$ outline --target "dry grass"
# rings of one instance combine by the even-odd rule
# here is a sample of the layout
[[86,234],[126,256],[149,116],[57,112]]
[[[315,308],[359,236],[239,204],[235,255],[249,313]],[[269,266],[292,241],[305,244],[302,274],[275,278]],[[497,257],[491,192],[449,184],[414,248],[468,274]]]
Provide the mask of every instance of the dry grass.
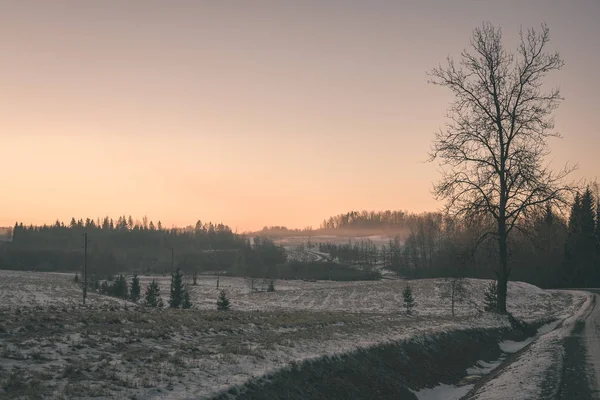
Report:
[[[76,302],[71,276],[53,274],[46,280],[38,274],[12,275],[11,284],[27,288],[19,301],[34,301],[23,305],[3,295],[6,304],[0,308],[0,397],[14,398],[31,394],[34,387],[36,395],[48,398],[106,397],[143,398],[161,393],[173,398],[186,397],[198,398],[304,359],[342,352],[391,340],[399,340],[416,334],[486,324],[502,325],[506,322],[492,319],[483,322],[474,306],[463,307],[457,318],[452,318],[446,305],[440,305],[436,295],[440,282],[432,280],[412,281],[418,308],[413,316],[401,312],[400,293],[406,282],[278,282],[276,293],[250,293],[244,279],[222,278],[221,285],[225,286],[235,309],[229,312],[215,311],[216,290],[213,277],[203,277],[199,285],[192,288],[193,298],[199,310],[153,310],[99,296],[85,308]],[[543,292],[524,285],[512,285],[513,311],[538,320],[569,311],[573,306],[570,295]],[[48,281],[60,297],[49,302],[37,303],[44,297],[30,295],[35,291],[35,282],[40,283],[41,292],[48,293]],[[485,281],[470,281],[471,291],[476,294],[484,287]],[[5,270],[0,272],[0,294],[4,287]],[[166,278],[159,278],[165,294]]]

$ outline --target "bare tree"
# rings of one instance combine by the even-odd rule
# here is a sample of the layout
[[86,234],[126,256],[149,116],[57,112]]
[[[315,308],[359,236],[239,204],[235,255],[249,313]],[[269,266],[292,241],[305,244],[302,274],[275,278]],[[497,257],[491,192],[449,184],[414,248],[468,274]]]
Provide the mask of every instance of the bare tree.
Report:
[[451,303],[451,308],[452,316],[455,317],[455,304],[458,302],[462,302],[468,299],[468,292],[465,278],[458,276],[453,277],[445,278],[442,285],[440,292],[440,297],[443,299],[450,299]]
[[447,200],[446,211],[456,216],[489,217],[493,220],[493,227],[481,236],[480,241],[493,236],[498,241],[499,265],[495,270],[498,280],[498,312],[506,312],[507,283],[510,273],[507,254],[508,239],[513,229],[522,230],[522,219],[530,212],[549,203],[563,203],[571,189],[563,182],[573,168],[566,167],[558,171],[551,170],[544,160],[549,153],[547,141],[551,137],[561,137],[554,130],[553,112],[562,100],[559,89],[544,90],[542,82],[549,72],[562,69],[564,63],[558,53],[545,51],[549,40],[549,31],[545,24],[538,30],[530,29],[520,34],[520,43],[514,54],[503,47],[501,30],[487,22],[473,31],[469,49],[462,52],[458,63],[448,56],[447,66],[436,68],[429,72],[430,82],[450,89],[455,98],[447,112],[448,123],[436,135],[430,155],[432,161],[438,159],[443,177],[434,187],[436,198]]

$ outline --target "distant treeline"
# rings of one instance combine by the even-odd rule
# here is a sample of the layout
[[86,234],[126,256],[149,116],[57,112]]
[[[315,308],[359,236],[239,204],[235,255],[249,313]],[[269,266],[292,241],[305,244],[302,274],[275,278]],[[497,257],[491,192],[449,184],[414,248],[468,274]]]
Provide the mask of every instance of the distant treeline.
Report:
[[0,269],[31,270],[48,272],[55,271],[81,273],[84,262],[84,234],[87,234],[88,242],[87,265],[91,280],[95,281],[123,273],[168,273],[178,268],[189,276],[203,272],[220,273],[257,278],[288,279],[339,279],[343,280],[376,279],[379,275],[372,272],[364,272],[339,264],[288,263],[285,250],[266,237],[258,236],[250,240],[246,236],[235,234],[227,225],[197,222],[193,227],[164,229],[160,222],[156,225],[145,218],[141,223],[134,223],[131,217],[120,217],[115,221],[107,217],[101,220],[73,218],[68,225],[58,221],[52,225],[28,226],[17,222],[12,229],[12,242],[5,243],[0,249]]
[[404,211],[393,211],[389,210],[383,211],[352,211],[336,215],[324,220],[318,229],[314,229],[310,226],[302,229],[290,229],[284,226],[266,226],[260,231],[252,233],[274,237],[299,236],[309,236],[331,234],[338,236],[363,236],[384,234],[389,235],[396,235],[402,237],[406,237],[410,231],[416,228],[420,219],[434,213],[411,213]]
[[[440,213],[404,214],[399,213],[395,216],[398,226],[406,227],[408,231],[401,241],[399,236],[378,248],[370,239],[352,240],[345,244],[319,243],[319,251],[330,254],[334,260],[348,265],[359,266],[368,270],[378,264],[407,278],[424,278],[446,276],[460,276],[495,279],[494,270],[498,262],[497,245],[494,222],[478,218],[454,219]],[[542,287],[600,287],[600,203],[589,188],[584,193],[576,197],[566,219],[559,211],[549,206],[535,214],[527,215],[511,235],[509,261],[511,269],[510,280],[526,281]],[[334,227],[351,225],[364,227],[376,223],[382,215],[392,218],[393,213],[384,212],[363,214],[349,213],[333,217],[333,224],[326,224]],[[368,222],[355,223],[363,220]]]
[[[600,204],[589,188],[583,194],[577,195],[570,209],[568,219],[563,218],[550,206],[536,214],[528,215],[511,235],[509,259],[510,279],[529,282],[545,288],[558,287],[600,287]],[[433,277],[454,275],[495,279],[493,269],[498,261],[497,245],[493,222],[479,219],[465,220],[456,220],[437,214],[431,214],[421,217],[401,247],[391,245],[383,248],[390,268],[407,277]]]
[[[132,218],[122,216],[115,221],[107,217],[100,220],[73,218],[69,224],[58,221],[52,225],[26,226],[17,222],[12,229],[12,242],[6,243],[0,250],[0,268],[48,271],[80,271],[84,261],[84,233],[88,234],[88,264],[91,269],[103,274],[113,274],[123,271],[150,272],[169,272],[173,266],[188,270],[195,269],[206,271],[225,269],[231,269],[236,262],[240,263],[244,251],[254,251],[245,237],[233,233],[229,227],[223,224],[203,223],[199,220],[193,227],[165,229],[159,221],[156,225],[145,217],[142,222],[134,223]],[[253,260],[252,256],[247,254],[248,260]]]

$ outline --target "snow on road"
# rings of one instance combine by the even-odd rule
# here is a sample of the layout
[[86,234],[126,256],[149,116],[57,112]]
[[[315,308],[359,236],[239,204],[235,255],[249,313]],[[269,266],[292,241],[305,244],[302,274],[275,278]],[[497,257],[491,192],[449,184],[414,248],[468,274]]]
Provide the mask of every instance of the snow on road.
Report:
[[[569,336],[576,322],[581,320],[593,309],[593,294],[573,291],[569,293],[577,299],[575,312],[562,314],[564,319],[557,329],[551,331],[552,325],[548,326],[538,332],[541,336],[512,363],[502,370],[500,374],[480,387],[470,398],[480,400],[526,400],[543,398],[543,391],[549,389],[543,387],[546,381],[560,382],[563,356],[562,345],[565,338]],[[507,342],[502,343],[506,350],[517,351],[524,347],[523,343]],[[551,393],[551,398],[555,397]]]

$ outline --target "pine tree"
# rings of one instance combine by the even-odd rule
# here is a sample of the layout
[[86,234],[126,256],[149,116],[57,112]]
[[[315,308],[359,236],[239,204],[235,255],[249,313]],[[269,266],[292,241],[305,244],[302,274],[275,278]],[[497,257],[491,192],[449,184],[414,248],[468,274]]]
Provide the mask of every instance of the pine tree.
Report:
[[121,274],[117,278],[112,288],[113,295],[120,298],[127,299],[128,297],[128,287],[125,276]]
[[497,312],[497,300],[498,302],[497,293],[497,281],[493,281],[489,283],[484,292],[484,310],[486,311]]
[[217,309],[221,311],[228,311],[230,307],[230,302],[226,295],[225,290],[221,290],[220,293],[219,297],[217,301]]
[[160,290],[158,285],[156,281],[152,279],[152,282],[147,286],[145,294],[145,302],[147,306],[152,307],[163,308],[163,303],[162,299],[160,295]]
[[596,260],[595,267],[598,274],[600,274],[600,197],[599,199],[595,199],[597,200],[596,207],[596,228],[595,232],[596,248]]
[[595,218],[597,213],[594,209],[594,199],[591,191],[588,187],[582,196],[577,195],[571,210],[565,247],[564,266],[565,284],[574,287],[584,287],[595,286],[598,275],[595,269],[596,237],[596,225]]
[[578,248],[577,244],[580,231],[581,199],[578,193],[576,195],[570,212],[567,230],[567,237],[565,242],[564,257],[564,271],[563,286],[569,286],[576,287],[580,281],[579,274],[580,276],[577,260],[577,256]]
[[112,289],[110,285],[109,285],[107,281],[103,281],[101,285],[100,286],[100,293],[105,294],[105,295],[110,294],[110,293]]
[[596,287],[595,283],[596,279],[596,272],[594,267],[595,261],[595,246],[596,248],[595,231],[596,226],[595,221],[596,213],[594,209],[594,200],[593,195],[589,187],[588,187],[584,193],[582,200],[581,231],[581,242],[579,255],[581,258],[582,268],[584,275],[584,282],[585,286]]
[[274,280],[270,280],[268,287],[268,292],[275,292]]
[[179,308],[182,303],[185,290],[183,283],[183,276],[179,268],[172,274],[171,284],[169,306],[171,308]]
[[137,274],[134,274],[132,279],[130,291],[130,299],[135,302],[136,302],[140,299],[141,291],[140,283]]
[[190,298],[189,291],[187,290],[185,290],[183,294],[183,297],[181,307],[184,309],[190,309],[192,306]]
[[412,293],[412,289],[410,285],[407,285],[404,290],[403,293],[404,306],[406,307],[406,311],[410,314],[413,307],[414,307],[415,303],[414,298]]

